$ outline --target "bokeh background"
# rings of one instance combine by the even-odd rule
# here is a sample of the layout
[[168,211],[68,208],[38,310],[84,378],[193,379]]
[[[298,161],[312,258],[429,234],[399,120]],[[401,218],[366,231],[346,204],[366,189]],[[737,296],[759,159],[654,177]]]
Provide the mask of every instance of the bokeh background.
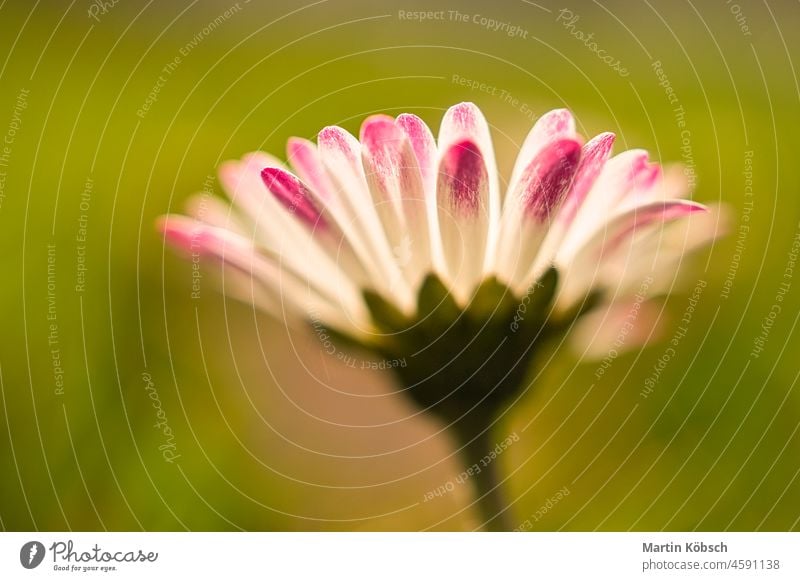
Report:
[[[516,149],[535,118],[552,107],[570,107],[586,136],[608,129],[618,133],[617,149],[643,146],[662,161],[685,161],[697,171],[696,200],[729,204],[729,235],[693,260],[686,287],[706,281],[691,324],[648,398],[640,394],[665,350],[664,342],[618,357],[598,380],[597,362],[582,363],[565,347],[554,352],[531,391],[496,428],[497,441],[514,434],[520,439],[499,457],[512,499],[513,519],[532,530],[788,530],[800,528],[800,400],[797,326],[800,303],[800,272],[789,254],[800,231],[800,95],[798,79],[800,4],[793,1],[581,1],[417,2],[320,0],[316,2],[198,0],[193,2],[0,2],[0,273],[0,525],[3,529],[198,530],[418,530],[471,528],[470,491],[464,485],[426,502],[425,494],[450,481],[460,470],[443,429],[393,393],[390,373],[357,369],[367,355],[356,353],[346,362],[326,354],[312,332],[281,325],[217,294],[205,278],[198,298],[192,298],[192,265],[166,252],[152,221],[200,190],[220,192],[214,167],[258,148],[284,156],[284,143],[292,134],[312,138],[324,125],[339,124],[354,132],[370,113],[414,111],[436,128],[446,107],[463,99],[478,103],[491,122],[502,171],[509,171]],[[668,341],[689,304],[686,291],[666,299],[662,333]],[[625,77],[603,62],[574,32],[587,34],[626,69]],[[401,11],[445,10],[445,20],[421,22],[404,19]],[[752,349],[777,304],[762,352]],[[656,67],[666,75],[678,102],[670,104]],[[457,79],[482,82],[498,91],[471,89]],[[492,31],[476,14],[509,25]],[[683,107],[687,133],[678,127],[675,107]],[[567,27],[563,9],[580,18]]]

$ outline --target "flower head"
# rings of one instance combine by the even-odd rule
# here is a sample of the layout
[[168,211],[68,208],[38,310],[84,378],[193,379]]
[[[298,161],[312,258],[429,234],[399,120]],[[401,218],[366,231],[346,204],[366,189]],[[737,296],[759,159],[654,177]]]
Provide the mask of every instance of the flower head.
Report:
[[[167,240],[179,248],[221,264],[224,291],[282,319],[309,320],[390,359],[411,361],[396,372],[414,401],[452,422],[481,410],[487,418],[521,389],[528,365],[544,340],[575,326],[572,336],[589,344],[584,353],[602,353],[591,339],[613,340],[615,326],[633,314],[645,328],[656,311],[646,301],[671,288],[684,254],[715,238],[717,214],[686,198],[690,187],[680,167],[664,168],[650,161],[645,150],[628,150],[611,157],[614,133],[602,133],[584,143],[568,110],[554,110],[539,118],[525,140],[503,194],[488,125],[477,106],[463,102],[446,111],[436,140],[423,120],[408,113],[395,118],[379,114],[365,119],[358,139],[338,126],[325,127],[315,143],[295,137],[288,142],[289,167],[261,151],[222,165],[219,176],[232,203],[198,197],[189,202],[189,217],[169,215],[159,222]],[[654,333],[628,333],[616,351],[639,344]]]
[[[530,296],[550,270],[555,270],[549,300],[540,306],[553,320],[599,302],[629,302],[648,272],[673,272],[686,253],[714,238],[713,214],[699,221],[694,215],[706,213],[706,207],[685,199],[690,190],[680,168],[663,169],[642,150],[629,150],[610,157],[615,134],[603,133],[584,143],[568,110],[554,110],[541,117],[525,139],[503,194],[488,124],[475,104],[461,102],[444,114],[437,141],[423,120],[411,114],[370,116],[362,125],[359,140],[340,127],[327,127],[319,133],[316,145],[304,139],[290,138],[287,151],[291,169],[272,156],[259,152],[222,165],[219,176],[233,204],[195,199],[188,207],[192,217],[168,216],[160,222],[167,240],[180,248],[219,260],[224,265],[225,291],[281,318],[315,316],[335,330],[366,343],[384,331],[369,297],[411,319],[419,314],[421,289],[432,275],[442,284],[459,309],[469,306],[484,281],[495,281],[520,300]],[[674,277],[664,276],[656,284],[668,289]]]

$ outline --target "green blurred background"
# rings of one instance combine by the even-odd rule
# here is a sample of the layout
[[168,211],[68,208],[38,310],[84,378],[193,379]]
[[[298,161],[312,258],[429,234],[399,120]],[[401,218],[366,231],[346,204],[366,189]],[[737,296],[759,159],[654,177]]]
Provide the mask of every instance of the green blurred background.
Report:
[[[416,112],[437,129],[444,108],[463,99],[479,103],[493,127],[501,170],[509,172],[516,149],[536,116],[553,107],[570,107],[586,136],[608,129],[618,133],[617,148],[646,147],[656,159],[682,161],[686,136],[698,181],[694,199],[730,205],[730,235],[695,259],[687,282],[708,281],[692,323],[650,397],[639,395],[665,348],[662,343],[619,357],[599,381],[596,363],[580,363],[567,348],[555,353],[531,392],[497,428],[498,441],[515,432],[520,440],[501,455],[517,522],[539,530],[800,529],[800,389],[797,385],[800,270],[783,278],[799,223],[800,95],[795,61],[800,60],[800,6],[795,2],[523,2],[255,2],[142,3],[122,0],[113,4],[6,1],[0,4],[0,154],[0,238],[2,245],[0,372],[0,525],[3,529],[216,530],[308,530],[457,529],[473,527],[465,486],[425,503],[424,496],[461,471],[440,428],[391,392],[391,375],[353,369],[321,351],[311,332],[284,327],[218,295],[204,278],[200,299],[191,299],[192,266],[167,252],[151,224],[160,213],[180,210],[187,195],[201,190],[220,162],[259,148],[283,156],[288,136],[312,137],[324,125],[339,124],[356,133],[362,118],[374,112]],[[760,357],[750,355],[783,282],[791,282]],[[658,60],[684,110],[688,135],[683,135],[652,63]],[[675,294],[667,302],[664,336],[669,339],[687,304],[687,294]],[[455,10],[468,16],[421,23],[402,18],[399,11]],[[581,30],[630,72],[620,76],[572,33]],[[482,26],[477,14],[520,28],[514,36]],[[495,95],[454,82],[456,76],[499,88]],[[746,192],[746,153],[752,152],[752,198]],[[147,111],[140,112],[161,75],[162,85]],[[568,29],[562,8],[580,17]],[[569,493],[542,512],[560,489]]]

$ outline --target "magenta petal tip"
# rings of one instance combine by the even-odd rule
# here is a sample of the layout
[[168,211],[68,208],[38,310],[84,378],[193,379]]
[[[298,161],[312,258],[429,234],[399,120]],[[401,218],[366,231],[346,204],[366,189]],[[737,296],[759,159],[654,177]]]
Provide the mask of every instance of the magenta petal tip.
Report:
[[474,141],[467,139],[455,143],[443,153],[439,171],[439,190],[446,192],[449,203],[453,208],[472,215],[479,210],[483,190],[487,188],[488,176],[484,158],[479,147]]
[[262,170],[261,175],[263,181],[267,188],[284,207],[291,213],[295,215],[303,222],[312,227],[323,225],[322,217],[320,212],[314,203],[312,194],[308,188],[295,176],[286,171],[279,168],[267,167]]

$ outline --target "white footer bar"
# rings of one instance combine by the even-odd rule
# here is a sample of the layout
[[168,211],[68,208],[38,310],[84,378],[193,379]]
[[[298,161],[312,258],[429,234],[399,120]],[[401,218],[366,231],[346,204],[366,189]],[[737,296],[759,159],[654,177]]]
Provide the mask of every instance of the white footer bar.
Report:
[[231,581],[250,579],[344,580],[348,581],[449,579],[458,581],[522,579],[563,580],[605,579],[800,580],[800,533],[32,533],[0,533],[0,579],[111,579],[224,578]]

